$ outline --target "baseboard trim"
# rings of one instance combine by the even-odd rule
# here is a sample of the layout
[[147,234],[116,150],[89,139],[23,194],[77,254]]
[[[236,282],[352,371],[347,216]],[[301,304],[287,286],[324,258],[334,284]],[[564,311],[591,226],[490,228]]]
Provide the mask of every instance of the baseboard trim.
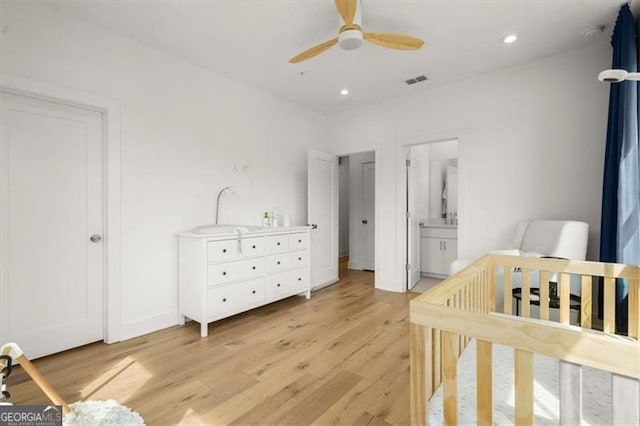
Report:
[[380,279],[376,278],[375,283],[375,288],[381,290],[399,293],[403,293],[407,291],[404,285],[398,285],[397,281],[393,280]]
[[120,328],[121,332],[120,340],[123,341],[161,330],[178,324],[178,310],[171,310],[160,314],[127,323],[123,323]]
[[338,279],[334,280],[331,280],[325,283],[317,285],[318,286],[312,287],[311,291],[313,292],[317,291],[334,284],[338,282],[340,280]]

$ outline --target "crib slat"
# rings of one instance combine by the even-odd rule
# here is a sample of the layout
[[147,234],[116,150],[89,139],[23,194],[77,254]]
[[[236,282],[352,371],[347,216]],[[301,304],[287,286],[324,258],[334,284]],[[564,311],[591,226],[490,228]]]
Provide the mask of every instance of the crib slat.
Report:
[[429,349],[427,336],[431,334],[430,330],[426,327],[418,324],[410,323],[410,407],[411,423],[418,425],[425,425],[427,416],[427,402],[432,389],[428,373],[430,369],[429,361],[427,355]]
[[591,329],[592,325],[592,277],[586,275],[581,277],[581,309],[580,313],[581,319],[580,327]]
[[442,331],[442,351],[443,373],[444,407],[444,422],[448,425],[457,425],[457,371],[458,335],[451,333]]
[[629,292],[628,296],[629,306],[629,312],[628,335],[633,338],[638,339],[640,331],[640,291],[639,287],[640,282],[637,280],[629,280]]
[[570,278],[569,274],[565,273],[561,273],[559,283],[560,310],[559,317],[560,323],[569,324],[570,320]]
[[513,303],[511,295],[512,295],[512,267],[505,267],[504,270],[504,311],[502,311],[506,314],[513,315],[513,310],[512,303]]
[[482,425],[493,425],[493,396],[492,373],[492,343],[482,340],[476,340],[476,353],[477,363],[476,361],[477,377],[476,385],[477,391],[477,424]]
[[604,318],[603,331],[607,333],[615,333],[615,278],[605,277],[604,280]]
[[559,370],[560,400],[560,425],[577,425],[582,424],[582,368],[580,365],[563,361],[560,361]]
[[636,425],[640,424],[640,406],[637,401],[640,401],[640,380],[616,374],[612,374],[612,380],[613,424],[618,425]]
[[518,425],[524,424],[533,425],[533,389],[534,385],[533,368],[533,353],[531,352],[515,349],[515,420]]
[[549,276],[550,275],[548,271],[540,271],[539,283],[540,293],[540,319],[545,320],[549,319]]
[[495,312],[496,308],[496,291],[495,268],[496,268],[493,264],[490,268],[490,272],[489,279],[486,286],[485,285],[486,293],[488,298],[487,302],[487,306],[488,312]]
[[526,317],[530,317],[530,270],[525,268],[521,268],[521,316]]
[[441,383],[442,378],[441,349],[441,331],[438,329],[434,329],[434,335],[433,342],[434,342],[432,354],[433,358],[433,389],[435,390]]

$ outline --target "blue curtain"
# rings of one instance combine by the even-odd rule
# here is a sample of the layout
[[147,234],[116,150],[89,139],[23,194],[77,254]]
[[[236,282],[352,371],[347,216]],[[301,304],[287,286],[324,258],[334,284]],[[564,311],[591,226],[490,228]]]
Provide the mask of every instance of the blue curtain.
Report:
[[[614,262],[640,265],[640,177],[639,168],[638,127],[640,110],[638,106],[638,83],[634,81],[625,81],[617,84],[611,84],[605,157],[602,202],[600,249],[600,260],[604,262]],[[633,72],[637,72],[637,49],[635,20],[627,3],[620,8],[612,38],[613,54],[612,68]],[[623,332],[627,330],[628,312],[628,283],[624,280],[616,280],[616,328]]]

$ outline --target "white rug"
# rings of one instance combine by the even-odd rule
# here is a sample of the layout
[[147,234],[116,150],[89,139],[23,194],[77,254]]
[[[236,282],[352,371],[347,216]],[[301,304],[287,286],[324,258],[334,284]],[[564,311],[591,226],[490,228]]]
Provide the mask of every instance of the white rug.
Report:
[[[534,358],[534,425],[559,425],[559,360],[536,354]],[[512,348],[493,344],[493,376],[494,424],[515,424],[514,412],[515,397],[514,390],[514,352]],[[583,366],[583,425],[611,425],[612,400],[611,373]],[[458,362],[458,425],[475,425],[477,412],[476,403],[476,351],[474,338],[463,352]],[[441,384],[428,404],[429,425],[443,425],[443,388]]]
[[69,406],[73,412],[64,416],[63,425],[102,426],[133,426],[146,425],[140,414],[113,400],[101,401],[93,401],[83,401],[74,403]]

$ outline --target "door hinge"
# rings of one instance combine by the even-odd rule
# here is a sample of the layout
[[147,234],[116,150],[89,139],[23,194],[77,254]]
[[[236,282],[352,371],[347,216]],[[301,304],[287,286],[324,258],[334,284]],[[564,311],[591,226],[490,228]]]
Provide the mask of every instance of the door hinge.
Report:
[[411,219],[411,215],[410,211],[407,211],[406,214],[406,219]]
[[407,167],[411,166],[411,161],[410,159],[406,159],[406,165]]
[[405,266],[406,266],[406,271],[410,271],[411,270],[411,266],[408,262]]

